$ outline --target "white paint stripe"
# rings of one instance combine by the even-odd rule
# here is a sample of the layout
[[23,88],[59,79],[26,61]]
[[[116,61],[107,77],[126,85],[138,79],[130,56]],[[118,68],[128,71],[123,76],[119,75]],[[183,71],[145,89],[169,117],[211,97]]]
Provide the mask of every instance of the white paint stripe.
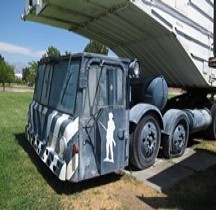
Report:
[[75,154],[74,156],[70,161],[67,166],[67,170],[66,175],[67,180],[70,180],[78,166],[79,160],[78,162],[79,154]]
[[34,147],[36,152],[38,153],[38,148],[37,141],[39,141],[38,138],[39,137],[37,133],[34,137],[35,141],[34,142]]
[[48,117],[47,127],[46,131],[46,135],[45,140],[47,138],[49,134],[52,121],[54,117],[57,113],[57,112],[55,109]]
[[40,104],[39,103],[38,108],[38,109],[41,114],[42,110],[42,105]]
[[54,155],[53,160],[50,165],[49,167],[54,173],[53,168],[54,165],[56,167],[57,166],[57,162],[58,158],[56,158],[56,155]]
[[66,127],[63,135],[65,138],[67,142],[67,144],[69,140],[76,134],[79,129],[79,118],[77,117],[73,122],[69,123]]
[[63,122],[70,117],[68,116],[70,115],[64,114],[62,116],[57,119],[54,130],[52,137],[51,146],[49,146],[53,149],[55,149],[55,148],[57,141],[60,128],[60,127],[62,123]]
[[43,144],[45,144],[43,142],[39,141],[38,150],[38,154],[41,152]]
[[67,166],[67,170],[66,175],[67,180],[70,180],[74,173],[73,169],[72,171],[72,167],[73,163],[72,165],[72,159],[71,159]]
[[35,104],[33,108],[36,110],[38,106],[38,102],[35,101]]
[[47,114],[48,110],[48,108],[47,107],[43,107],[43,109],[42,114],[45,115]]
[[65,180],[66,178],[66,172],[67,166],[65,162],[62,167],[59,175],[59,179],[61,180]]
[[[48,158],[50,150],[49,152],[49,148],[47,148],[44,153],[42,157],[42,160],[46,163]],[[46,154],[46,150],[48,150],[48,154]]]
[[73,170],[75,171],[77,169],[78,165],[78,160],[79,156],[77,152],[74,156],[75,162],[75,168]]

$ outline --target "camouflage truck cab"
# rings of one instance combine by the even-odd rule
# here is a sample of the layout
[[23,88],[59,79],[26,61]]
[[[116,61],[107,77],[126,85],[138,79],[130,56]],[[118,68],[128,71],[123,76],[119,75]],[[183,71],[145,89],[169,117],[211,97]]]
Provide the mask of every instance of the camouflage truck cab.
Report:
[[84,53],[71,56],[66,56],[59,58],[44,58],[39,63],[33,100],[29,106],[28,119],[26,127],[26,136],[38,155],[41,159],[59,179],[75,182],[111,172],[123,168],[128,164],[129,142],[129,124],[128,95],[128,86],[127,82],[128,66],[130,61],[126,59],[116,59]]

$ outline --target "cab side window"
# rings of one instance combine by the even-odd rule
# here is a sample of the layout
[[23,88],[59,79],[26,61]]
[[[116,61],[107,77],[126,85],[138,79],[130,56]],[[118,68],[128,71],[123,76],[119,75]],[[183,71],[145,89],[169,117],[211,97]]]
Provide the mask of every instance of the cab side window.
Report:
[[49,64],[51,65],[47,65],[44,73],[43,87],[41,95],[41,104],[46,105],[48,105],[49,98],[51,86],[52,76],[54,65],[55,64]]
[[34,95],[33,99],[39,102],[40,102],[42,89],[43,89],[44,74],[46,67],[46,65],[39,65],[39,67],[37,73],[35,86]]

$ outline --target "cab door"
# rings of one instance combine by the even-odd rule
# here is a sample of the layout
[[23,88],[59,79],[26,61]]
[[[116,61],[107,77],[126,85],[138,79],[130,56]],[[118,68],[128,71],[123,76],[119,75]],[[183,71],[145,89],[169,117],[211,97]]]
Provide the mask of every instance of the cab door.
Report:
[[96,62],[92,62],[88,70],[88,84],[86,92],[85,103],[84,116],[89,116],[85,121],[86,130],[85,131],[89,140],[89,144],[91,144],[92,156],[95,161],[96,168],[99,174],[105,174],[125,167],[128,163],[129,137],[129,112],[127,108],[126,91],[126,76],[127,72],[121,63],[115,63],[103,62],[103,65]]

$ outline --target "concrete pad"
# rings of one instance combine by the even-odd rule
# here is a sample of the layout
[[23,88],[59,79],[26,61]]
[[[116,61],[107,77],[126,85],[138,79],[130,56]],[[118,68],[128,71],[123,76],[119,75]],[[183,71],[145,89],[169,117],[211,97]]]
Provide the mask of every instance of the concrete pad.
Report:
[[154,166],[151,167],[145,170],[141,171],[132,172],[132,175],[137,179],[141,181],[143,181],[148,185],[154,188],[158,191],[161,192],[169,188],[175,184],[177,182],[187,176],[193,174],[193,171],[187,169],[183,167],[177,165],[171,162],[163,160],[164,161],[157,161]]
[[183,156],[178,158],[168,159],[170,160],[164,159],[156,159],[155,164],[151,167],[145,170],[141,171],[133,171],[129,173],[138,180],[142,181],[146,184],[154,188],[158,191],[161,192],[168,189],[184,178],[197,172],[205,170],[209,167],[216,164],[216,156],[212,154],[205,152],[188,148]]
[[179,163],[186,159],[187,159],[196,153],[196,150],[190,149],[192,148],[187,148],[185,151],[184,155],[180,157],[176,158],[172,158],[171,161],[174,163]]

